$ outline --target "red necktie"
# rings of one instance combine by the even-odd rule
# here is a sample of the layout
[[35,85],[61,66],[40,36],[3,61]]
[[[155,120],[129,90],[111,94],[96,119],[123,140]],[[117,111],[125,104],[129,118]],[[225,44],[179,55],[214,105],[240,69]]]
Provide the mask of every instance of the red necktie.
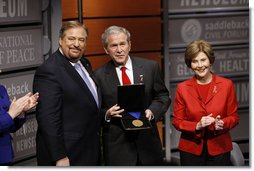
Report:
[[125,71],[126,71],[126,67],[121,67],[122,73],[122,81],[123,85],[127,85],[131,84],[131,82],[128,76]]

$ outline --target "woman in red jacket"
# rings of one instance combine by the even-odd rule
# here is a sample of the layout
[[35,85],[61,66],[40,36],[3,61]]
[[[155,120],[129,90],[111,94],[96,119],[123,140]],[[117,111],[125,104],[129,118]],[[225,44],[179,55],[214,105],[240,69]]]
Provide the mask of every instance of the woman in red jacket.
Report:
[[238,114],[238,104],[233,83],[231,80],[218,76],[211,72],[211,67],[214,62],[215,58],[213,50],[210,44],[203,40],[197,40],[190,43],[187,47],[185,53],[185,62],[187,66],[193,70],[195,74],[192,78],[181,83],[177,87],[176,94],[174,102],[173,125],[177,130],[181,131],[181,135],[179,143],[180,157],[181,165],[190,166],[214,166],[231,165],[230,158],[230,152],[232,149],[232,141],[229,131],[238,124],[239,119]]

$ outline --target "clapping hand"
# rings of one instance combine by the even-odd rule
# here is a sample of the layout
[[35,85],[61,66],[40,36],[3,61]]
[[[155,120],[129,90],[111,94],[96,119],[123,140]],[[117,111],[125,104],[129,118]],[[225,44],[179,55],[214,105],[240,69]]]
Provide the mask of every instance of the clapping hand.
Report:
[[203,116],[199,122],[198,122],[196,126],[196,130],[200,130],[210,125],[215,122],[215,120],[212,116],[213,114],[212,113],[206,116]]
[[20,115],[22,113],[25,106],[28,105],[28,98],[30,97],[25,96],[17,100],[16,97],[14,97],[9,108],[8,114],[9,112],[9,114],[12,118],[13,119]]
[[36,106],[38,102],[37,102],[39,95],[39,93],[35,93],[34,95],[30,92],[24,96],[18,99],[15,98],[17,97],[14,97],[9,108],[9,110],[8,112],[13,119],[15,118],[24,112],[25,112],[31,109]]
[[221,118],[219,114],[215,119],[215,130],[222,130],[223,128],[224,123],[222,119],[221,121]]
[[28,102],[28,104],[24,107],[23,111],[25,112],[35,107],[38,103],[37,101],[39,97],[39,93],[38,92],[32,95],[31,93],[29,93],[26,95],[24,95],[29,97]]

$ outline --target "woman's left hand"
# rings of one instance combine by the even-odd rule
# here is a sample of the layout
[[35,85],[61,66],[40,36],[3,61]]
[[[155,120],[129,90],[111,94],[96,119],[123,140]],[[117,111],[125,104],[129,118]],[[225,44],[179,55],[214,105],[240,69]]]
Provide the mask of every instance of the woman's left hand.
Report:
[[24,107],[23,111],[25,112],[35,107],[38,103],[39,102],[37,102],[39,97],[39,93],[38,92],[32,95],[28,93],[26,96],[29,96],[28,104]]
[[223,128],[224,123],[222,119],[221,121],[221,118],[219,114],[215,119],[215,130],[222,130]]

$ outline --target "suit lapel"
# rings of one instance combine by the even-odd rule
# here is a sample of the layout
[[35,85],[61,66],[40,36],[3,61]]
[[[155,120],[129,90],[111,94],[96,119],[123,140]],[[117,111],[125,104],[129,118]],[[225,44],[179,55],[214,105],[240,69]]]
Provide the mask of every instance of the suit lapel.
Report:
[[83,59],[80,60],[82,64],[85,68],[94,82],[96,85],[98,90],[98,83],[93,73],[92,68],[90,64],[91,63],[89,63],[85,60],[84,59],[82,60]]
[[209,89],[207,97],[205,103],[201,100],[200,101],[200,96],[198,90],[197,84],[194,82],[196,81],[194,77],[193,78],[188,84],[190,86],[194,87],[192,88],[190,87],[188,90],[189,94],[193,96],[195,100],[198,100],[203,108],[206,109],[206,106],[205,105],[211,101],[214,97],[221,89],[220,85],[219,87],[219,82],[220,81],[216,80],[216,76],[213,73],[213,77],[210,88]]
[[213,73],[213,77],[211,85],[209,89],[208,95],[206,101],[205,105],[206,104],[213,99],[213,98],[221,89],[221,88],[218,83],[219,83],[218,80],[217,80],[215,75]]
[[189,93],[195,100],[199,102],[201,106],[205,109],[206,108],[204,103],[203,103],[198,91],[198,89],[195,77],[193,77],[188,83],[187,85],[189,86],[188,90],[187,90]]
[[75,69],[70,63],[70,62],[66,60],[64,63],[64,67],[69,75],[70,75],[71,79],[72,77],[75,83],[76,82],[82,89],[86,88],[85,89],[89,90],[85,83],[81,77]]
[[[95,101],[94,102],[96,105],[96,102],[92,94],[84,81],[79,74],[67,59],[60,53],[63,56],[60,56],[60,59],[62,63],[63,67],[66,71],[67,75],[68,73],[69,75],[74,81],[75,82],[79,85],[82,90],[83,91],[89,94],[86,94]],[[85,64],[83,60],[82,64],[87,68],[86,64]],[[88,69],[87,71],[89,71]]]
[[144,81],[145,76],[145,72],[144,71],[143,66],[142,64],[138,64],[135,60],[135,58],[131,58],[133,70],[134,84],[143,83],[144,83],[145,79]]
[[107,85],[108,83],[109,87],[118,87],[116,86],[120,85],[120,81],[119,81],[115,68],[115,66],[112,60],[106,67],[105,74],[106,78],[105,78],[107,81]]
[[[99,102],[99,107],[101,104],[101,93],[99,87],[99,85],[93,73],[92,68],[92,67],[88,61],[82,57],[80,60],[80,61],[87,71],[94,82],[96,86],[97,93]],[[89,89],[86,84],[84,85]],[[83,79],[82,81],[84,82]],[[90,93],[91,94],[92,96],[92,93]],[[90,90],[88,91],[90,92]]]
[[[67,75],[68,73],[69,75],[74,81],[75,82],[80,85],[85,86],[85,84],[83,80],[75,69],[68,60],[69,59],[65,59],[67,58],[65,57],[59,52],[62,55],[58,57],[60,58],[59,59],[61,62],[63,67],[66,71]],[[84,88],[83,86],[82,88]]]

